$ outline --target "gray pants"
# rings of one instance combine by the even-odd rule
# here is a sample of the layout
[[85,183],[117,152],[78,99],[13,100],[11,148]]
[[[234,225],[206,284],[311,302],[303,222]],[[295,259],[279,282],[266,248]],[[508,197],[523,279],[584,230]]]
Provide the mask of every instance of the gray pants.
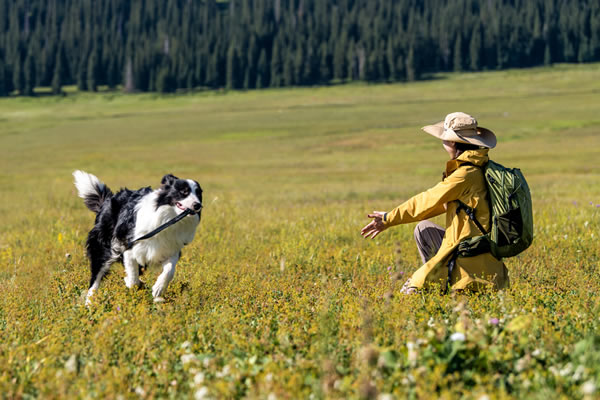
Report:
[[441,226],[426,220],[417,224],[414,231],[414,235],[421,258],[424,264],[437,253],[441,245],[445,231]]

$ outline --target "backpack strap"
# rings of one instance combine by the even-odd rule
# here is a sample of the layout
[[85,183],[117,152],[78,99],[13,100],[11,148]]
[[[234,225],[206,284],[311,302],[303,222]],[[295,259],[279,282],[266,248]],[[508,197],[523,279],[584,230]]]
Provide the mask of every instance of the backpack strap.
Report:
[[486,235],[487,233],[484,228],[475,217],[475,210],[472,208],[468,206],[459,200],[455,200],[458,204],[458,206],[456,210],[457,215],[459,214],[461,210],[464,210],[465,212],[468,216],[475,224],[482,234],[482,235]]

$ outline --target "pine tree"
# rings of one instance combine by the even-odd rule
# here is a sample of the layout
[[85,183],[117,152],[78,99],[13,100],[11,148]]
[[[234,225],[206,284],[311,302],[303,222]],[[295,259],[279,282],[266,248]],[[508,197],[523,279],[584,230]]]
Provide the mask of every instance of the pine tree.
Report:
[[8,95],[8,92],[6,82],[6,77],[5,66],[3,61],[4,57],[0,57],[0,97],[4,97]]
[[469,46],[469,66],[472,71],[478,71],[481,66],[480,61],[481,45],[481,41],[480,24],[477,24],[473,29]]
[[133,64],[131,58],[132,57],[129,57],[126,62],[125,66],[123,88],[124,92],[129,93],[131,93],[135,91],[135,85],[133,71]]
[[454,52],[454,60],[453,65],[454,71],[459,72],[463,70],[463,66],[462,45],[462,36],[459,32],[455,41]]
[[25,87],[25,76],[22,62],[20,56],[17,54],[13,68],[13,85],[15,89],[19,92],[19,95],[24,95]]
[[282,58],[280,51],[279,40],[278,42],[277,38],[273,45],[272,56],[271,60],[270,83],[270,87],[281,87],[283,79],[282,75],[283,71]]
[[265,49],[263,48],[260,53],[257,66],[256,82],[255,87],[259,89],[263,88],[268,86],[268,72]]
[[24,95],[29,96],[34,96],[34,89],[36,85],[36,69],[35,60],[33,54],[29,53],[25,61],[24,66],[25,79],[24,88]]
[[226,84],[227,89],[238,89],[241,87],[240,82],[241,82],[240,75],[240,66],[237,47],[235,43],[232,43],[229,47],[227,55],[227,59]]
[[320,54],[319,77],[319,81],[322,83],[328,83],[331,77],[331,73],[329,65],[329,55],[326,42],[323,42],[320,47]]
[[90,91],[96,92],[98,83],[97,78],[97,70],[98,72],[97,64],[97,60],[96,51],[92,51],[91,55],[88,60],[87,69],[87,89]]
[[56,56],[55,67],[52,80],[52,93],[56,95],[63,94],[62,89],[63,69],[62,65],[63,63],[62,58],[60,52]]

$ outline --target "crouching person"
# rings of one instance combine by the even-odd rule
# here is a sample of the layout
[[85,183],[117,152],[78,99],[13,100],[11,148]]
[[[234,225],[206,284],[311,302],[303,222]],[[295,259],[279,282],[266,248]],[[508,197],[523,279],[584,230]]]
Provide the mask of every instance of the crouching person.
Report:
[[[508,272],[503,262],[493,256],[489,251],[470,257],[458,256],[457,248],[463,240],[482,235],[481,228],[487,232],[490,230],[490,208],[485,180],[482,168],[488,161],[488,150],[496,146],[496,136],[489,130],[478,126],[475,118],[463,113],[451,113],[443,121],[423,128],[424,131],[442,140],[444,148],[452,158],[447,162],[443,180],[432,188],[411,198],[390,212],[375,211],[367,217],[374,219],[362,229],[361,234],[366,238],[373,238],[391,226],[420,221],[415,230],[415,239],[423,264],[406,282],[401,291],[408,294],[437,286],[443,289],[479,291],[486,288],[501,289],[509,285]],[[445,229],[427,220],[428,219],[446,213],[446,225]],[[476,220],[469,217],[471,209],[476,214]]]

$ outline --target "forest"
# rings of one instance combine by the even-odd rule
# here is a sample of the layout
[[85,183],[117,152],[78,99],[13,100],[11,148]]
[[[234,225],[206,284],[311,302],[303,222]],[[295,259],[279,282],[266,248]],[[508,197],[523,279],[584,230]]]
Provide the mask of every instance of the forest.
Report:
[[324,85],[352,81],[381,82],[412,81],[426,78],[435,72],[492,70],[564,63],[582,63],[600,60],[600,2],[593,0],[235,0],[224,1],[202,0],[0,0],[0,96],[36,94],[35,87],[48,87],[54,95],[63,93],[63,86],[75,84],[80,91],[121,89],[127,92],[169,92],[200,89],[250,89],[271,87]]

